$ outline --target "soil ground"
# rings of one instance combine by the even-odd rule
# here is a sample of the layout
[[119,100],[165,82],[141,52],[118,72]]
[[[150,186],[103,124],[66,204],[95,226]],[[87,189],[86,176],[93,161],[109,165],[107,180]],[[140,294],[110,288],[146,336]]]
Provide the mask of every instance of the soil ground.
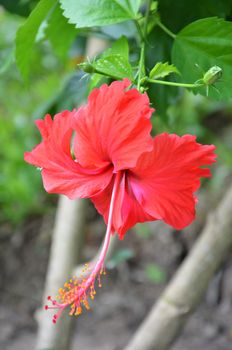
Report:
[[[77,319],[73,339],[72,349],[91,350],[122,350],[143,320],[192,245],[201,224],[196,225],[183,233],[173,232],[166,226],[159,223],[154,223],[148,226],[150,234],[142,235],[132,230],[127,235],[124,241],[120,242],[120,249],[128,249],[134,254],[131,258],[122,262],[108,272],[103,281],[103,287],[97,290],[97,296],[90,311],[85,313]],[[52,213],[47,218],[35,217],[29,219],[18,231],[12,234],[10,226],[6,225],[1,227],[0,238],[0,262],[1,266],[0,285],[0,350],[27,350],[34,349],[37,327],[35,315],[37,310],[41,305],[41,301],[50,245],[53,217]],[[189,320],[183,333],[173,346],[171,350],[232,350],[232,259],[229,259],[212,281],[204,300]],[[104,232],[104,224],[98,218],[89,225],[88,238],[92,243],[91,251],[87,255],[97,251],[100,236],[94,237],[94,229],[97,224]],[[166,281],[159,281],[155,283],[147,273],[147,266],[154,262],[164,273]]]

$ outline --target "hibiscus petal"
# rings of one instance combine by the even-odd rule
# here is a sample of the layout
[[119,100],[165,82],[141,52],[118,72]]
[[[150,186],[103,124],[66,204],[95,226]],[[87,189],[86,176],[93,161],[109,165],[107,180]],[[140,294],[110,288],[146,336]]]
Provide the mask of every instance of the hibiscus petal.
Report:
[[216,146],[210,145],[202,145],[196,142],[196,138],[191,135],[179,136],[172,134],[171,135],[164,133],[154,138],[154,144],[153,151],[142,155],[139,160],[136,168],[131,171],[129,178],[132,190],[136,198],[147,213],[157,219],[161,219],[172,226],[177,229],[181,229],[190,224],[195,217],[195,209],[196,199],[193,193],[200,187],[200,177],[210,177],[210,170],[206,168],[201,168],[201,166],[212,164],[215,160],[215,155],[213,152]]
[[[121,180],[119,189],[116,195],[112,223],[112,231],[115,232],[116,231],[119,235],[120,239],[123,239],[126,232],[137,223],[154,220],[152,216],[145,212],[142,207],[136,199],[130,189],[130,185],[127,179],[127,175],[124,173]],[[107,188],[101,192],[91,198],[91,200],[94,204],[99,213],[103,216],[107,225],[108,219],[110,202],[113,188],[114,178]]]
[[71,125],[74,112],[65,111],[55,116],[53,122],[50,115],[47,115],[44,120],[37,120],[36,123],[44,140],[30,152],[26,152],[24,158],[27,162],[42,168],[42,176],[44,186],[47,192],[63,194],[67,195],[70,199],[74,199],[78,197],[89,197],[104,189],[109,183],[112,177],[112,167],[108,166],[100,169],[84,169],[72,158],[70,145],[73,131]]
[[147,95],[139,93],[137,89],[125,90],[131,83],[125,78],[122,82],[116,81],[108,86],[105,84],[98,89],[93,90],[88,99],[87,105],[77,110],[73,126],[76,132],[75,139],[75,155],[77,159],[83,167],[103,167],[113,162],[115,172],[124,169],[135,166],[139,157],[142,152],[150,151],[152,148],[152,140],[150,133],[152,126],[149,119],[153,111],[149,106],[149,100]]

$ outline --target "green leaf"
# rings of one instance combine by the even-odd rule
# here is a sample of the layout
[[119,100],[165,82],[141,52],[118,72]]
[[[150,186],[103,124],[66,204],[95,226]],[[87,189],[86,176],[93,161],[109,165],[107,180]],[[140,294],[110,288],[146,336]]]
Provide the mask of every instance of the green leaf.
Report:
[[141,2],[141,0],[119,0],[116,2],[121,3],[121,6],[125,7],[126,3],[127,5],[127,6],[131,8],[132,13],[134,13],[136,15],[139,9]]
[[112,44],[111,48],[107,49],[102,55],[102,57],[106,57],[106,56],[118,54],[124,57],[128,60],[129,58],[129,47],[127,39],[125,36],[123,36],[117,40]]
[[116,55],[112,55],[105,57],[101,58],[96,61],[92,63],[92,65],[96,72],[99,73],[109,76],[115,79],[122,79],[127,77],[128,78],[132,80],[133,80],[132,68],[130,64],[127,59],[123,56],[119,54],[114,54]]
[[[211,86],[209,86],[209,97],[216,99],[229,99],[232,95],[232,82],[231,78],[232,74],[232,23],[214,17],[199,20],[190,24],[180,31],[176,37],[172,51],[173,62],[181,72],[183,80],[183,82],[189,82],[193,83],[202,77],[202,70],[205,72],[214,66],[219,66],[222,70],[222,78],[214,86],[219,90],[217,91]],[[194,93],[201,93],[202,95],[206,95],[206,88],[201,88],[199,89],[193,89]]]
[[[149,97],[151,102],[155,108],[156,112],[154,116],[154,131],[158,121],[157,116],[158,114],[161,122],[168,124],[168,117],[167,110],[170,105],[174,103],[178,97],[179,91],[180,89],[173,87],[155,84],[151,84],[148,90]],[[149,69],[152,69],[154,62],[154,51],[155,53],[155,57],[157,61],[166,62],[172,61],[170,56],[171,52],[171,48],[174,41],[164,32],[160,28],[156,26],[148,36],[148,41],[150,45],[147,47],[146,54],[146,62]]]
[[162,63],[163,62],[158,62],[153,68],[150,72],[149,77],[153,79],[163,78],[167,76],[172,73],[175,73],[180,74],[177,68],[173,65],[169,65],[169,63],[168,62]]
[[166,274],[164,270],[158,265],[156,264],[148,264],[146,267],[145,272],[149,280],[155,284],[160,284],[165,282],[166,280]]
[[187,0],[189,1],[181,0],[175,1],[175,10],[170,14],[170,0],[163,0],[159,2],[159,11],[162,21],[168,28],[174,32],[177,32],[187,25],[196,20],[216,16],[224,18],[229,18],[231,13],[232,7],[232,0]]
[[102,33],[103,33],[109,37],[114,39],[118,39],[122,36],[124,35],[125,36],[128,38],[132,38],[133,39],[137,34],[137,30],[135,25],[134,24],[133,20],[128,20],[130,21],[122,22],[119,24],[113,24],[101,27],[100,29]]
[[39,29],[41,24],[44,20],[53,6],[56,2],[56,0],[41,0],[31,13],[23,25],[18,29],[16,36],[16,62],[21,73],[24,78],[27,79],[31,68],[30,64],[31,60],[31,57],[33,53],[33,48],[36,38]]
[[88,89],[89,94],[95,87],[100,87],[100,85],[104,84],[102,83],[107,81],[107,78],[100,74],[95,73],[91,75],[90,74],[90,79]]
[[2,6],[8,11],[14,14],[16,14],[22,16],[28,16],[32,9],[38,2],[38,0],[23,0],[25,1],[19,0],[0,0],[0,5]]
[[74,25],[69,23],[67,19],[63,16],[62,11],[58,4],[57,5],[49,18],[47,28],[46,26],[45,32],[47,37],[50,41],[55,52],[59,58],[64,59],[67,55],[67,53],[76,36],[78,31]]
[[68,18],[70,23],[75,24],[77,28],[100,26],[107,25],[124,21],[136,18],[139,7],[141,0],[76,0],[60,0],[61,7],[64,11],[64,16]]
[[88,73],[98,73],[116,79],[122,79],[126,77],[133,81],[133,73],[132,68],[129,61],[129,49],[128,42],[125,36],[123,36],[113,43],[111,48],[109,48],[104,52],[102,54],[100,58],[91,62],[85,62],[78,65],[83,70]]
[[129,48],[127,38],[123,36],[115,41],[110,48],[105,51],[98,60],[94,61],[91,65],[96,72],[118,79],[128,78],[133,80],[133,75],[132,68],[129,61]]

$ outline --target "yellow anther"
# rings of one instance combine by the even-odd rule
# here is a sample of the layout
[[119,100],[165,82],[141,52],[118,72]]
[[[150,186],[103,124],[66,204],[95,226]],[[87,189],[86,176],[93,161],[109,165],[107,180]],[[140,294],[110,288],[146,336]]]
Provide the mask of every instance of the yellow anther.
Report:
[[81,314],[82,312],[82,308],[81,307],[77,307],[76,310],[75,315],[77,316]]

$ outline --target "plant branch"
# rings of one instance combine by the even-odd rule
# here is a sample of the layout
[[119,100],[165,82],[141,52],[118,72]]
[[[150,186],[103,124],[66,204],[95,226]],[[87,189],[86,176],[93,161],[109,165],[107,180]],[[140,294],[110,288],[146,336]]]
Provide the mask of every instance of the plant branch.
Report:
[[152,0],[148,0],[147,5],[145,17],[145,21],[144,28],[145,38],[147,38],[147,29],[149,16],[152,2]]
[[147,36],[147,28],[150,10],[151,5],[152,1],[150,0],[148,0],[144,24],[144,31],[142,31],[140,24],[136,20],[135,22],[140,38],[141,44],[141,48],[139,64],[138,72],[137,89],[140,90],[141,86],[141,81],[143,77],[145,74],[145,43]]
[[232,246],[232,236],[231,232],[232,222],[232,185],[224,197],[216,210],[208,216],[207,222],[200,237],[189,255],[179,269],[173,279],[167,287],[142,324],[125,350],[168,350],[181,331],[187,319],[192,313],[201,301],[213,276],[231,252]]
[[177,38],[176,37],[176,35],[172,32],[158,19],[156,19],[156,24],[167,34],[173,39]]
[[147,82],[156,84],[165,85],[181,87],[192,88],[198,88],[204,86],[204,84],[196,83],[181,83],[165,81],[161,80],[157,80],[148,78],[143,78],[145,79],[141,81],[143,82]]
[[[46,302],[48,295],[56,295],[58,290],[63,284],[72,271],[73,268],[80,259],[84,234],[86,202],[83,200],[72,201],[64,196],[60,196],[58,208],[57,210],[54,231],[52,239],[51,251],[49,259],[49,264],[46,279],[44,295],[44,305]],[[71,331],[71,326],[72,318],[65,314],[62,320],[62,327],[58,333],[52,322],[51,314],[43,309],[38,315],[39,324],[36,348],[37,349],[66,350],[70,349]]]

